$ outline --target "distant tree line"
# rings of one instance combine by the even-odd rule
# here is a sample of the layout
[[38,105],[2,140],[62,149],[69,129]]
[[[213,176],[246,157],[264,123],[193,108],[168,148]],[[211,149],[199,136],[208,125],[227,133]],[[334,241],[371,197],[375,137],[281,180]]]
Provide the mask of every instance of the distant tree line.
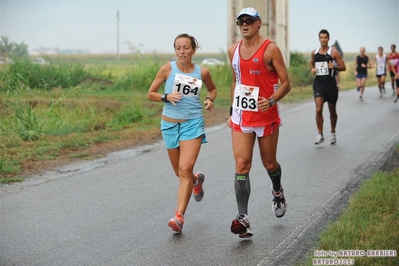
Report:
[[5,36],[1,36],[0,45],[0,49],[1,57],[6,58],[19,59],[17,58],[29,57],[28,46],[24,43],[23,42],[19,44],[14,42],[9,41],[9,38]]

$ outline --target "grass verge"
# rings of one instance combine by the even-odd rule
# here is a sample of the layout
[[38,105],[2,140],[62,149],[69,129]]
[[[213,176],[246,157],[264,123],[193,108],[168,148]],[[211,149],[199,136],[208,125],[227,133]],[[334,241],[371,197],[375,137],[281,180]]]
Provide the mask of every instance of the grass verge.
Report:
[[[334,222],[324,231],[320,234],[318,244],[316,250],[310,254],[307,261],[298,265],[302,266],[315,265],[328,265],[326,264],[321,264],[322,259],[328,259],[324,262],[330,261],[330,265],[389,266],[399,265],[399,258],[397,253],[399,248],[399,195],[398,191],[399,183],[399,168],[396,168],[389,172],[378,171],[372,176],[361,184],[359,191],[351,197],[348,208],[343,213],[338,220]],[[349,259],[339,264],[336,260],[334,265],[334,259]],[[377,256],[376,251],[386,251],[381,256]],[[399,144],[396,148],[396,153],[399,154]],[[337,257],[332,256],[336,252]]]

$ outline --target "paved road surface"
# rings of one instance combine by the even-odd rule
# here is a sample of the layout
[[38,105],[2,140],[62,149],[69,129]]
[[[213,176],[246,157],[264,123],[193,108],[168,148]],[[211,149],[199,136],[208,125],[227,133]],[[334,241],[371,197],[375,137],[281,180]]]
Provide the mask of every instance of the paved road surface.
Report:
[[[278,156],[283,172],[283,183],[289,208],[285,217],[278,219],[274,217],[271,208],[270,180],[260,163],[259,152],[255,150],[254,163],[251,173],[252,192],[249,205],[249,216],[254,235],[252,239],[243,240],[230,233],[230,225],[237,212],[233,188],[234,166],[230,141],[230,130],[224,125],[207,130],[209,143],[203,146],[195,170],[202,170],[206,175],[204,200],[200,203],[191,201],[187,211],[183,234],[177,236],[167,227],[167,221],[172,217],[176,201],[178,181],[173,175],[165,150],[161,143],[112,154],[106,158],[92,162],[68,166],[41,176],[37,176],[22,184],[12,187],[2,187],[0,191],[0,265],[271,265],[292,265],[302,257],[305,251],[314,249],[313,238],[329,219],[336,217],[342,209],[360,181],[379,168],[392,153],[394,145],[399,142],[399,103],[394,104],[390,92],[381,99],[376,87],[366,88],[363,102],[359,101],[355,90],[343,92],[339,96],[338,109],[337,145],[331,145],[327,142],[318,146],[313,144],[316,134],[314,115],[314,102],[309,102],[281,112],[284,125],[281,129]],[[329,124],[328,113],[325,109],[325,134],[328,140]]]

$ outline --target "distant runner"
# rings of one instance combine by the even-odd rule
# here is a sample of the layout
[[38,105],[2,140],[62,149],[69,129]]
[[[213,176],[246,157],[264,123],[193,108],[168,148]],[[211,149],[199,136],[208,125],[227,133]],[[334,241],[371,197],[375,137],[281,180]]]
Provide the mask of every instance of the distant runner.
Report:
[[394,73],[396,82],[396,97],[394,101],[395,104],[398,101],[399,97],[399,58],[397,59],[395,59],[393,63],[393,67],[392,69]]
[[395,79],[394,64],[396,59],[399,59],[399,53],[397,52],[396,51],[396,46],[397,45],[393,44],[391,46],[391,52],[388,56],[389,64],[390,75],[391,79],[391,83],[393,91],[393,96],[395,96],[395,88],[398,86],[395,86]]
[[365,89],[365,85],[367,78],[368,72],[367,74],[367,69],[372,67],[371,66],[370,61],[368,56],[365,53],[365,48],[361,46],[360,51],[360,55],[357,56],[355,60],[355,70],[354,75],[355,73],[357,83],[358,91],[360,91],[360,95],[359,98],[362,102],[363,100],[363,94]]
[[382,97],[384,93],[385,94],[386,94],[385,85],[386,69],[387,63],[388,62],[387,57],[383,52],[383,47],[379,46],[381,47],[378,47],[378,53],[374,58],[372,62],[372,66],[377,68],[376,69],[376,75],[378,82],[378,86],[380,93],[380,97]]
[[[311,63],[310,61],[311,72],[316,76],[313,83],[314,99],[316,106],[316,122],[318,133],[316,137],[315,144],[317,145],[324,142],[323,127],[323,105],[327,100],[330,114],[331,132],[330,144],[335,144],[337,140],[336,137],[336,128],[337,118],[336,105],[338,98],[338,90],[334,73],[337,71],[345,71],[346,67],[339,51],[328,46],[328,42],[330,38],[328,30],[323,29],[319,33],[319,39],[321,47],[312,51],[311,56]],[[336,62],[336,67],[333,63],[334,59]]]

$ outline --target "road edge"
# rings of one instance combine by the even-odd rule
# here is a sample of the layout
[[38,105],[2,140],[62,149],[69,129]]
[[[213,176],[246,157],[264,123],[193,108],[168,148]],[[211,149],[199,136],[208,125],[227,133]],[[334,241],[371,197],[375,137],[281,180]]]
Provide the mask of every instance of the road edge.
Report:
[[394,154],[396,145],[399,141],[399,129],[384,146],[372,157],[364,164],[355,170],[353,175],[347,184],[337,191],[307,219],[276,247],[257,265],[260,266],[266,265],[271,266],[296,265],[299,261],[304,261],[311,252],[315,249],[320,232],[327,227],[330,222],[336,220],[348,206],[350,197],[359,189],[361,183],[368,178],[375,172],[381,169],[385,164]]

